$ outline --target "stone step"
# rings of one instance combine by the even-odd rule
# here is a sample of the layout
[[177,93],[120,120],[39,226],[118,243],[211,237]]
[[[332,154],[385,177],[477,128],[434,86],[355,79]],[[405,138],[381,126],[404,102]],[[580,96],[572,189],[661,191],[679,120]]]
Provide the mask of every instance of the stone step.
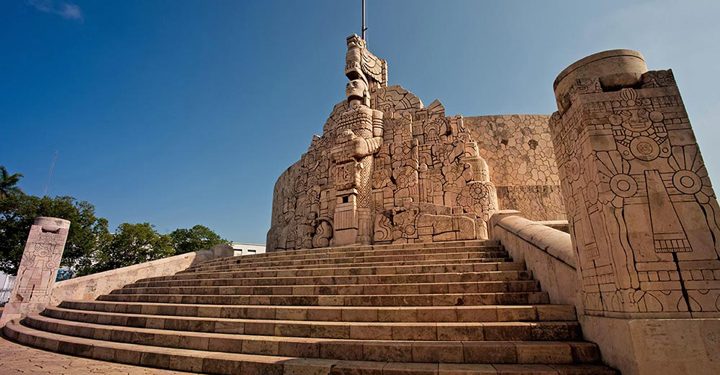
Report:
[[294,255],[281,252],[277,253],[269,253],[253,255],[221,258],[203,262],[190,268],[192,269],[202,267],[210,267],[222,265],[247,264],[254,264],[271,261],[287,261],[328,258],[341,258],[352,257],[359,258],[389,256],[420,255],[426,255],[465,252],[490,253],[507,253],[501,246],[475,246],[473,247],[454,247],[432,248],[408,249],[393,249],[349,252],[345,250],[332,252],[322,251]]
[[375,253],[381,254],[387,251],[402,251],[414,253],[435,252],[442,252],[449,248],[454,249],[460,248],[469,250],[486,248],[491,249],[503,249],[502,245],[498,241],[490,240],[479,240],[475,241],[465,241],[407,244],[372,245],[335,247],[308,249],[293,250],[247,255],[241,257],[223,258],[215,259],[206,261],[200,264],[206,264],[223,263],[231,259],[240,260],[250,260],[268,258],[276,258],[298,256],[327,256],[327,254],[350,254],[355,255],[359,254],[368,255]]
[[507,259],[508,255],[506,252],[478,252],[460,251],[460,252],[437,254],[414,254],[387,256],[351,257],[329,258],[317,258],[298,260],[288,260],[268,261],[252,263],[243,263],[226,265],[206,266],[197,266],[180,272],[182,273],[250,269],[274,267],[328,265],[356,265],[360,264],[397,263],[401,264],[407,262],[416,261],[458,261],[478,259],[496,259],[500,260]]
[[291,255],[280,253],[266,253],[254,255],[227,257],[219,258],[199,263],[192,267],[210,266],[209,267],[228,264],[255,264],[268,262],[297,261],[320,259],[366,258],[371,258],[415,256],[441,255],[465,252],[474,253],[507,253],[503,246],[482,246],[480,247],[448,247],[440,249],[435,249],[427,248],[415,250],[416,249],[403,249],[376,251],[354,252],[318,252],[311,254]]
[[276,286],[184,286],[162,287],[126,287],[112,291],[111,294],[191,294],[214,295],[349,295],[406,294],[474,293],[499,292],[530,292],[539,291],[538,282],[534,280],[504,280],[499,281],[424,283],[376,284],[304,285]]
[[394,261],[366,263],[320,264],[291,265],[277,266],[249,267],[238,267],[225,270],[211,270],[191,272],[181,271],[175,275],[189,274],[187,275],[200,274],[230,272],[256,271],[275,270],[297,270],[306,269],[335,268],[355,268],[360,267],[371,268],[375,268],[387,266],[402,266],[425,265],[473,263],[488,263],[511,262],[512,258],[485,258],[481,257],[475,258],[471,257],[466,259],[444,260],[422,260],[400,261]]
[[590,343],[571,341],[516,341],[506,340],[486,341],[468,340],[464,341],[450,340],[386,340],[379,338],[351,339],[294,337],[290,336],[230,334],[220,333],[206,330],[193,332],[143,327],[136,319],[131,321],[136,325],[117,324],[107,325],[63,320],[31,315],[22,323],[32,328],[65,335],[101,340],[186,349],[217,351],[248,354],[273,355],[313,358],[372,361],[463,363],[539,363],[550,364],[595,363],[600,359],[597,346]]
[[346,267],[297,268],[274,270],[259,270],[216,272],[179,273],[174,275],[153,277],[140,279],[136,282],[145,282],[175,280],[213,279],[222,278],[262,278],[340,276],[379,275],[398,275],[432,273],[469,272],[516,271],[525,271],[525,265],[521,262],[506,262],[472,262],[428,264],[410,264],[406,265],[384,264],[380,266],[367,266],[369,265]]
[[210,278],[175,279],[136,282],[125,286],[129,288],[160,287],[199,286],[263,286],[286,285],[345,285],[382,284],[415,283],[425,283],[485,281],[491,281],[493,273],[483,272],[427,273],[394,275],[396,274],[378,275],[321,276],[275,277]]
[[575,308],[569,305],[461,306],[439,307],[434,306],[404,307],[354,307],[332,306],[282,306],[240,305],[236,306],[144,303],[97,301],[63,301],[58,307],[71,310],[94,311],[118,314],[155,315],[190,317],[248,319],[308,320],[319,321],[394,322],[486,322],[509,321],[576,321]]
[[[116,331],[129,332],[138,332],[140,328],[187,332],[173,332],[176,336],[173,340],[177,341],[193,332],[215,333],[225,337],[239,334],[287,337],[349,339],[360,340],[457,341],[572,341],[581,339],[580,327],[578,322],[465,322],[461,323],[429,322],[404,323],[398,322],[346,322],[240,319],[184,318],[146,315],[114,315],[109,313],[87,312],[54,308],[45,310],[42,315],[33,315],[26,317],[23,323],[36,329],[71,335],[76,331],[93,330],[98,332],[97,339],[118,341],[116,337],[102,330],[114,326]],[[147,346],[155,344],[144,342]]]
[[546,292],[504,292],[502,293],[469,293],[447,294],[407,294],[385,295],[333,295],[329,296],[317,295],[296,296],[290,295],[186,295],[153,294],[110,294],[98,296],[98,300],[105,301],[170,303],[193,304],[242,305],[280,305],[319,306],[436,306],[487,305],[546,304],[550,302]]
[[212,374],[235,374],[292,375],[306,374],[325,375],[390,375],[451,374],[459,372],[465,374],[491,374],[510,373],[517,374],[562,375],[579,374],[602,375],[617,374],[614,370],[601,365],[555,365],[475,364],[413,363],[395,362],[330,360],[277,356],[254,355],[159,347],[89,339],[64,335],[41,331],[20,325],[16,322],[10,322],[2,330],[6,337],[23,344],[61,353],[128,364],[171,369],[180,371],[197,372]]

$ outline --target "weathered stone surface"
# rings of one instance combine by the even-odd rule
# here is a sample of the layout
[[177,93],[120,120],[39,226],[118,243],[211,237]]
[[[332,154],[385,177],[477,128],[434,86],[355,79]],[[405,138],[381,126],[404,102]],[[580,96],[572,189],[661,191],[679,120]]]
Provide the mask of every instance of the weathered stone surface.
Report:
[[37,217],[31,227],[18,271],[16,281],[9,300],[5,307],[0,320],[0,326],[4,325],[8,320],[19,318],[29,313],[42,311],[49,302],[52,290],[60,264],[71,222],[62,219],[47,217]]
[[0,337],[0,351],[2,355],[2,374],[62,375],[123,374],[142,375],[182,375],[188,373],[169,370],[153,369],[108,362],[113,360],[112,356],[104,358],[98,352],[105,348],[96,348],[92,349],[98,354],[94,356],[97,360],[68,356],[52,352],[47,350],[57,351],[57,347],[43,346],[44,350],[37,349],[11,342]]
[[592,55],[572,65],[558,76],[555,85],[559,111],[552,116],[551,127],[574,248],[579,257],[585,313],[593,315],[616,317],[697,317],[720,316],[720,226],[720,210],[678,89],[671,71],[648,71],[640,54],[634,51],[616,50]]
[[353,35],[349,39],[345,73],[350,81],[346,90],[347,100],[335,106],[320,136],[314,136],[307,153],[279,177],[274,190],[272,225],[267,238],[268,251],[357,244],[411,243],[488,238],[487,223],[491,214],[499,208],[519,208],[532,213],[532,219],[564,219],[564,208],[560,198],[557,171],[553,156],[547,116],[524,115],[468,117],[446,116],[444,106],[437,99],[426,108],[420,99],[401,86],[387,86],[387,63],[370,53],[362,39]]
[[560,183],[549,126],[549,115],[497,115],[464,117],[464,124],[469,131],[473,140],[477,142],[479,155],[487,162],[490,172],[490,180],[496,185],[499,209],[512,209],[521,211],[526,218],[533,220],[548,220],[565,219],[565,210],[560,190]]

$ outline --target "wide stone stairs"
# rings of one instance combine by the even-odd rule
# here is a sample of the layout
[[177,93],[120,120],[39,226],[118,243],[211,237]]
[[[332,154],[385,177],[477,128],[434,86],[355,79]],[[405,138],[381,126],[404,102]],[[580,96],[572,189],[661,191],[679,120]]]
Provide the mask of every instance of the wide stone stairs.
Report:
[[17,342],[57,352],[130,364],[194,372],[226,374],[552,374],[616,374],[614,370],[602,365],[597,345],[583,341],[573,306],[551,304],[523,263],[513,262],[499,244],[490,240],[441,243],[345,247],[290,251],[220,259],[205,262],[171,276],[143,279],[91,301],[67,301],[4,327],[3,334]]

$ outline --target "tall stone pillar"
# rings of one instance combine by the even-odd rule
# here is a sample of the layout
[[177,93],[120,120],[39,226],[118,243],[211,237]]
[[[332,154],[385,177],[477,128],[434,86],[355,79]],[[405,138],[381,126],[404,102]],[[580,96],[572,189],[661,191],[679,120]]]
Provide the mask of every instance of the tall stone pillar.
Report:
[[574,248],[578,256],[585,315],[621,318],[691,318],[720,317],[720,210],[673,74],[670,70],[648,71],[643,57],[638,51],[612,50],[589,56],[571,65],[558,76],[554,84],[558,108],[551,121],[551,130]]
[[10,320],[20,318],[30,313],[42,311],[50,300],[50,296],[60,264],[70,225],[70,221],[62,219],[49,217],[37,217],[30,230],[10,299],[4,309],[0,322],[1,327]]

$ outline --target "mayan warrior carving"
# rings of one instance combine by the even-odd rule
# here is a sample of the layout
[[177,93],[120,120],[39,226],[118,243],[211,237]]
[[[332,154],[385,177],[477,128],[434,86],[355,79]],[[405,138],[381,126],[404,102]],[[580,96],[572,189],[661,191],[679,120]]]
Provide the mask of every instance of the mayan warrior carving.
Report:
[[37,217],[31,228],[18,271],[16,282],[9,301],[6,305],[0,322],[2,326],[9,320],[21,317],[29,313],[41,311],[49,301],[50,294],[61,260],[70,225],[69,221],[61,219],[46,217]]
[[612,316],[718,316],[720,311],[719,208],[683,103],[671,71],[648,71],[641,55],[636,51],[618,50],[593,55],[577,62],[560,74],[555,85],[559,111],[553,115],[551,126],[571,231],[580,262],[586,312],[590,314]]
[[[488,116],[468,118],[470,125],[460,116],[447,116],[441,103],[435,100],[426,108],[418,97],[399,86],[388,86],[388,64],[368,51],[365,41],[354,35],[347,39],[345,74],[349,80],[344,101],[336,105],[323,128],[323,135],[314,137],[307,152],[279,178],[275,186],[272,221],[267,244],[269,251],[354,244],[407,243],[487,238],[487,220],[498,207],[526,209],[535,219],[555,219],[564,217],[548,125],[549,116]],[[501,181],[502,201],[508,204],[499,206],[495,180]]]

